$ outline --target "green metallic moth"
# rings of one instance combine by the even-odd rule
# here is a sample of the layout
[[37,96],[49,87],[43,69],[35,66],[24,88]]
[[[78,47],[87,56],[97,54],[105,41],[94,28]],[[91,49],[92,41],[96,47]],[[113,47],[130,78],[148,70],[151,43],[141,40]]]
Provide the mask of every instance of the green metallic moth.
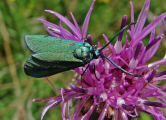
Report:
[[108,60],[119,69],[128,74],[133,75],[131,76],[141,77],[141,75],[137,75],[128,72],[123,69],[115,64],[112,60],[105,56],[100,53],[107,45],[111,43],[111,41],[115,39],[115,37],[119,35],[125,29],[135,23],[131,23],[122,29],[111,39],[109,43],[107,43],[104,47],[99,50],[90,45],[89,43],[70,40],[44,35],[25,35],[24,39],[26,44],[30,51],[32,51],[34,54],[31,55],[27,60],[24,66],[24,70],[27,75],[37,78],[45,77],[49,76],[65,71],[79,67],[84,65],[90,62],[91,60],[96,59],[100,56],[107,59]]
[[25,38],[25,42],[27,46],[34,54],[33,54],[28,58],[26,64],[25,62],[24,70],[26,74],[30,76],[39,78],[48,76],[65,71],[79,67],[84,65],[88,63],[93,59],[94,59],[95,55],[99,56],[99,52],[98,50],[93,48],[90,44],[76,41],[53,37],[45,35],[26,35]]

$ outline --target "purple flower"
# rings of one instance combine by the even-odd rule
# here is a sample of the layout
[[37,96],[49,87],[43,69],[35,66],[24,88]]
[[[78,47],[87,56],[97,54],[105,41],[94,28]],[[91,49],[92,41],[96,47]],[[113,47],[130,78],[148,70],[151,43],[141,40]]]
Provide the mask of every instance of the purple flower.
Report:
[[[96,0],[94,0],[87,14],[83,24],[82,31],[80,29],[72,13],[71,14],[74,24],[74,25],[65,17],[58,13],[54,11],[50,10],[44,10],[51,13],[52,13],[58,17],[60,19],[59,26],[42,19],[39,18],[37,19],[43,23],[45,28],[49,33],[51,36],[56,37],[72,40],[76,41],[80,41],[84,42],[84,39],[87,38],[87,32],[90,16],[91,12],[93,8],[94,2]],[[67,30],[62,27],[61,25],[61,21],[62,21],[72,30],[73,34]]]
[[[36,102],[48,101],[42,112],[41,118],[42,120],[48,109],[52,108],[56,106],[62,102],[62,117],[64,120],[66,119],[75,120],[73,119],[82,120],[88,120],[92,113],[99,113],[98,120],[104,120],[105,117],[110,118],[113,120],[128,120],[128,116],[133,117],[138,117],[138,111],[144,112],[150,114],[152,114],[155,120],[166,120],[161,110],[156,107],[166,108],[166,94],[164,91],[166,88],[166,84],[160,87],[156,85],[157,82],[166,79],[166,71],[161,72],[157,72],[158,67],[163,64],[166,64],[166,56],[162,59],[152,63],[148,64],[146,63],[156,52],[160,44],[164,34],[165,23],[164,19],[166,16],[166,12],[157,17],[154,17],[154,20],[148,25],[144,27],[145,22],[147,17],[148,9],[149,11],[150,0],[146,0],[144,5],[140,13],[136,24],[131,26],[131,30],[127,31],[129,35],[126,35],[126,38],[124,46],[122,46],[122,40],[123,32],[119,35],[117,40],[115,46],[109,44],[109,48],[104,49],[101,53],[112,60],[119,66],[127,71],[138,75],[142,75],[142,77],[135,77],[127,74],[118,69],[108,61],[100,57],[91,61],[90,66],[84,75],[83,80],[83,88],[82,88],[80,78],[75,78],[80,85],[71,85],[70,89],[62,88],[59,90],[55,88],[60,94],[57,96],[46,99],[38,100],[32,100]],[[88,44],[89,42],[92,46],[91,35],[86,35],[91,12],[94,4],[94,0],[90,8],[84,21],[83,27],[81,31],[74,17],[71,12],[74,23],[74,25],[65,17],[56,12],[50,10],[46,10],[46,11],[54,14],[60,19],[59,26],[56,25],[45,20],[39,19],[44,25],[45,29],[49,32],[51,36],[63,38],[71,40],[80,41],[84,42],[84,39],[87,38]],[[68,105],[70,98],[80,99],[79,103],[73,114],[70,117],[70,111]],[[162,21],[162,26],[159,34],[155,37],[155,29]],[[84,67],[80,67],[73,70],[81,75],[85,69],[87,65]],[[143,41],[145,37],[150,34],[149,43],[147,46],[144,46]],[[130,2],[131,6],[131,22],[134,22],[134,11],[132,2]],[[69,32],[61,26],[61,21],[65,23],[72,31],[73,33]],[[126,25],[127,17],[126,15],[122,18],[121,29]],[[157,102],[148,101],[148,97],[156,98]],[[109,42],[108,38],[104,34],[103,36],[107,42]],[[81,116],[79,115],[82,110],[85,114]],[[66,106],[68,108],[67,119],[66,116]],[[100,49],[100,42],[98,45],[98,49]],[[129,43],[128,38],[129,36],[131,40]],[[112,51],[112,53],[108,54],[108,51]],[[93,69],[95,64],[95,70]]]

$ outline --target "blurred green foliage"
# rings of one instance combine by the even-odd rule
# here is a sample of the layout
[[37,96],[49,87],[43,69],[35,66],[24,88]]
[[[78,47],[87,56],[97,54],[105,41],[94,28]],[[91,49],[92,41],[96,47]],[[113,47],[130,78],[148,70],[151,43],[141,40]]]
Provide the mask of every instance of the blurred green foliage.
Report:
[[[58,94],[52,87],[44,78],[40,79],[37,79],[26,76],[23,70],[23,66],[26,60],[30,54],[29,50],[25,46],[23,38],[25,34],[48,34],[41,23],[36,18],[41,18],[49,21],[56,24],[59,24],[59,19],[51,13],[44,12],[45,9],[53,10],[65,16],[71,20],[70,12],[73,13],[80,27],[82,27],[83,21],[87,13],[92,2],[92,0],[36,0],[0,0],[0,26],[1,30],[0,35],[0,98],[0,119],[3,120],[19,119],[20,120],[36,120],[40,119],[41,114],[42,110],[46,103],[47,102],[39,103],[33,103],[31,102],[33,98],[38,99],[42,99],[52,97]],[[93,11],[91,16],[88,30],[88,34],[91,34],[94,45],[100,40],[101,45],[105,45],[105,41],[101,35],[104,34],[110,39],[119,29],[121,24],[121,20],[124,15],[128,15],[128,23],[130,23],[130,4],[128,0],[96,0]],[[49,77],[49,79],[53,84],[57,88],[65,87],[71,83],[71,81],[74,77],[74,73],[70,71],[62,73]],[[151,0],[151,4],[150,9],[146,23],[146,25],[150,23],[153,19],[153,16],[157,16],[166,11],[166,0]],[[54,120],[61,119],[61,105],[56,107],[49,110],[46,114],[44,118],[45,120],[54,119]],[[158,53],[154,56],[152,61],[161,59],[165,53],[166,42],[165,41],[166,37],[164,38],[160,48],[159,47]],[[134,5],[135,15],[135,21],[144,3],[144,0],[132,0]],[[146,114],[142,114],[143,118],[141,119],[152,120],[151,116]],[[160,27],[155,30],[159,33]],[[149,39],[145,40],[145,44],[147,44],[148,40]],[[165,66],[162,68],[163,70]]]

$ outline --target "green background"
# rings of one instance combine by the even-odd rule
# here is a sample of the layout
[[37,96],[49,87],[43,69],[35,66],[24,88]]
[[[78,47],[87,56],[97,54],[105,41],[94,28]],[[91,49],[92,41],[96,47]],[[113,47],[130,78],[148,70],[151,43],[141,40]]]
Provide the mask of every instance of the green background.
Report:
[[[47,31],[44,28],[42,23],[37,20],[37,18],[41,18],[56,24],[59,25],[59,19],[52,14],[44,11],[46,9],[53,10],[65,16],[72,21],[70,14],[72,12],[81,28],[86,15],[93,0],[25,0],[0,0],[0,120],[39,120],[42,110],[47,102],[43,102],[35,103],[31,102],[33,98],[38,99],[42,99],[52,97],[58,95],[58,94],[44,78],[38,79],[26,76],[23,70],[23,66],[27,58],[31,54],[25,45],[23,39],[24,35],[29,34],[41,34],[48,35]],[[128,15],[128,23],[130,23],[130,7],[129,0],[96,0],[93,11],[92,12],[88,29],[88,34],[91,34],[93,42],[93,44],[97,44],[98,40],[102,45],[107,44],[101,34],[105,34],[109,39],[119,31],[123,15]],[[56,88],[67,87],[74,82],[71,80],[75,78],[75,73],[71,71],[66,71],[68,72],[59,73],[48,78],[53,84]],[[153,16],[157,16],[166,11],[166,0],[151,0],[150,10],[148,14],[147,20],[145,25],[149,24],[153,20]],[[58,106],[49,110],[45,115],[44,120],[57,119],[61,120],[61,105]],[[161,59],[165,55],[166,47],[166,36],[164,36],[163,40],[159,49],[157,53],[150,62]],[[134,5],[135,15],[135,21],[144,3],[144,0],[132,0]],[[144,113],[140,115],[143,117],[138,120],[153,120],[153,117]],[[146,46],[148,42],[148,38],[143,41]],[[160,71],[164,70],[165,66],[160,67]],[[158,34],[161,26],[156,28]],[[166,110],[163,109],[164,114],[166,114]],[[164,81],[161,83],[164,84]]]

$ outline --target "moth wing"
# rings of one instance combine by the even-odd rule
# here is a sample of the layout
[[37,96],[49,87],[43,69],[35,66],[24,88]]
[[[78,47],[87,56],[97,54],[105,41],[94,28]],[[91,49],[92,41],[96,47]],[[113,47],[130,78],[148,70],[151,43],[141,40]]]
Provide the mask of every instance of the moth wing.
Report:
[[67,54],[65,53],[60,53],[44,52],[45,53],[40,53],[31,55],[27,60],[24,66],[24,70],[27,75],[37,78],[50,76],[55,74],[58,73],[72,69],[73,69],[86,64],[82,60],[76,59],[77,58],[73,57],[73,53],[69,52]]
[[83,42],[81,42],[70,40],[60,38],[44,35],[25,35],[24,38],[25,43],[30,50],[34,53],[51,52],[61,53],[66,52],[73,52],[75,49],[80,47],[83,46]]

